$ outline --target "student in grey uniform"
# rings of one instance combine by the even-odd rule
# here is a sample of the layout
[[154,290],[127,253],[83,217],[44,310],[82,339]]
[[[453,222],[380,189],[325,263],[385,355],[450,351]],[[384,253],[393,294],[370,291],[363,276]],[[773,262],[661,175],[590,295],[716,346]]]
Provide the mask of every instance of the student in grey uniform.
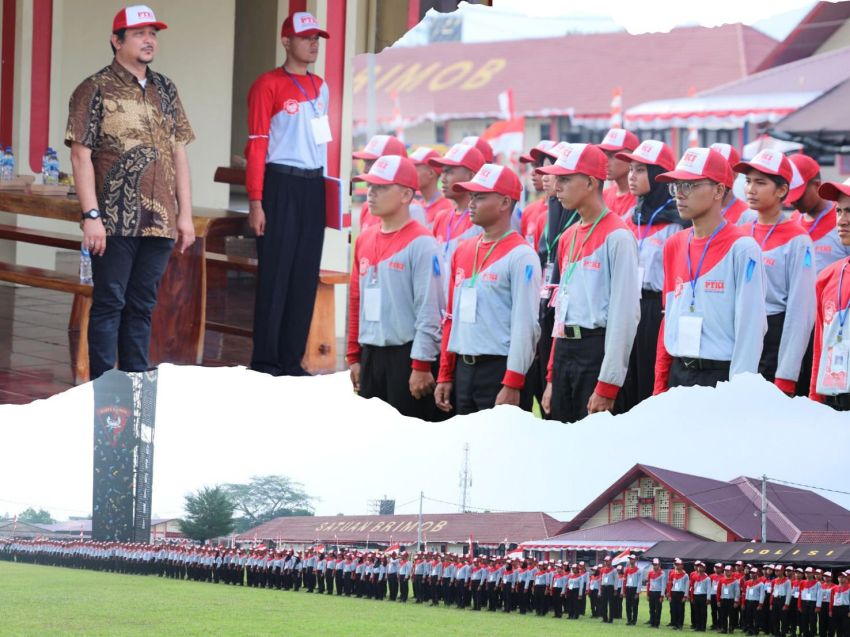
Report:
[[660,566],[660,562],[657,558],[653,560],[652,567],[647,576],[647,592],[649,607],[649,625],[657,629],[660,625],[663,599],[666,591],[666,575]]
[[474,611],[481,611],[481,596],[483,588],[483,582],[485,581],[487,570],[486,566],[476,558],[473,562],[469,585],[471,598]]
[[328,560],[323,553],[320,553],[317,558],[314,570],[314,576],[316,583],[317,591],[319,594],[323,594],[325,590],[325,572]]
[[513,589],[516,583],[517,575],[513,568],[513,564],[508,562],[502,572],[500,577],[499,588],[501,595],[501,600],[503,612],[510,613],[513,609],[513,601],[512,597]]
[[693,630],[700,632],[706,632],[707,628],[707,603],[712,587],[712,581],[705,571],[706,566],[703,562],[698,560],[695,563],[696,572],[691,574],[691,593],[690,597],[691,607],[691,619]]
[[409,554],[405,550],[402,554],[398,569],[398,583],[399,601],[403,603],[407,603],[409,592],[409,581],[411,577],[413,566],[409,559]]
[[563,564],[558,563],[556,572],[553,577],[552,583],[550,589],[551,604],[555,618],[562,618],[563,613],[565,593],[567,586],[568,575]]
[[455,600],[457,608],[461,609],[466,608],[469,604],[469,589],[468,584],[471,573],[471,566],[469,560],[464,560],[457,565],[455,573]]
[[718,580],[719,621],[720,633],[725,634],[730,633],[733,629],[733,611],[739,607],[741,594],[740,587],[740,580],[733,575],[731,566],[727,565],[724,569],[724,575]]
[[625,576],[622,594],[625,599],[626,607],[626,611],[627,625],[635,625],[637,621],[639,602],[639,594],[642,582],[642,574],[637,564],[637,555],[631,554],[628,559],[628,566],[625,570],[624,575]]
[[331,552],[326,560],[323,576],[325,581],[325,590],[328,595],[333,595],[334,589],[334,576],[336,571],[337,557],[336,552]]
[[454,578],[456,571],[456,566],[453,560],[447,557],[443,562],[443,571],[441,581],[441,596],[443,601],[446,606],[449,606],[453,604],[454,600],[453,593],[454,595]]
[[387,581],[389,592],[389,597],[390,601],[396,601],[398,597],[398,574],[400,561],[396,555],[395,551],[393,551],[386,563],[387,567]]

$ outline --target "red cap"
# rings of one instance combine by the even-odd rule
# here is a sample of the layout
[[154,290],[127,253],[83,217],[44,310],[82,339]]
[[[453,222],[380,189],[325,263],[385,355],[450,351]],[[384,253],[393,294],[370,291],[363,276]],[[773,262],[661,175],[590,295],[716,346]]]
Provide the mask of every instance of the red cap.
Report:
[[636,135],[622,128],[612,128],[607,133],[605,137],[598,147],[605,151],[614,152],[620,152],[625,150],[629,151],[633,151],[639,146],[640,142]]
[[530,154],[535,161],[541,161],[545,156],[555,161],[564,152],[569,145],[569,143],[562,140],[547,150],[537,148],[531,149]]
[[726,143],[714,143],[709,148],[718,152],[729,162],[731,169],[740,162],[740,154],[736,148]]
[[550,174],[558,176],[576,174],[583,174],[605,181],[607,174],[607,158],[604,152],[597,146],[589,144],[577,143],[567,145],[563,152],[553,165],[535,169],[538,174]]
[[779,151],[772,149],[763,149],[754,158],[747,162],[743,161],[734,166],[734,172],[745,173],[752,169],[757,170],[765,174],[779,176],[789,183],[792,181],[793,173],[790,162],[786,156]]
[[554,147],[557,143],[552,140],[541,140],[528,153],[520,155],[519,160],[522,163],[532,163],[539,160],[539,156],[535,157],[535,151],[542,152],[547,151]]
[[676,163],[672,150],[663,142],[656,140],[646,140],[639,145],[632,153],[620,152],[616,153],[615,158],[628,162],[635,161],[643,164],[656,165],[668,171],[672,171],[675,167]]
[[440,156],[436,150],[426,146],[420,146],[408,156],[416,166],[422,165],[426,165],[430,167],[439,175],[442,171],[438,166],[433,166],[429,164],[429,160],[433,158],[439,158]]
[[478,136],[467,136],[462,139],[460,143],[472,146],[478,150],[482,155],[486,163],[492,163],[494,159],[494,152],[489,142],[482,137]]
[[395,184],[416,190],[420,187],[416,167],[410,159],[397,155],[385,155],[377,158],[368,173],[357,175],[354,180],[376,185],[384,185]]
[[467,168],[473,172],[477,172],[486,162],[480,151],[469,145],[461,143],[453,145],[444,156],[436,158],[429,159],[428,164],[432,166],[443,167],[462,166]]
[[841,195],[850,196],[850,178],[842,183],[832,182],[825,182],[819,187],[818,194],[824,199],[832,201],[837,201]]
[[677,181],[693,181],[701,179],[708,179],[724,185],[728,188],[732,188],[734,176],[727,160],[719,151],[713,149],[696,147],[687,149],[673,171],[660,174],[656,177],[656,181],[666,183]]
[[478,170],[471,181],[456,183],[451,188],[456,192],[465,191],[487,193],[493,192],[509,197],[514,200],[519,200],[522,190],[522,184],[517,175],[509,168],[495,164],[487,163]]
[[321,29],[319,22],[313,15],[307,12],[296,12],[289,15],[284,21],[281,30],[281,37],[289,37],[293,36],[304,37],[309,37],[313,35],[318,35],[323,38],[329,38],[329,34],[325,30]]
[[408,156],[405,146],[398,138],[388,135],[375,135],[369,141],[363,150],[352,154],[353,158],[365,160],[374,160],[381,156],[390,155]]
[[820,173],[820,165],[816,160],[804,154],[801,153],[790,156],[789,160],[792,170],[792,179],[790,180],[789,193],[785,201],[786,204],[791,205],[799,200],[805,190],[808,183]]
[[133,5],[122,9],[114,16],[112,32],[114,33],[122,29],[130,29],[151,26],[159,30],[163,30],[167,28],[166,24],[157,20],[153,10],[149,7],[145,5]]

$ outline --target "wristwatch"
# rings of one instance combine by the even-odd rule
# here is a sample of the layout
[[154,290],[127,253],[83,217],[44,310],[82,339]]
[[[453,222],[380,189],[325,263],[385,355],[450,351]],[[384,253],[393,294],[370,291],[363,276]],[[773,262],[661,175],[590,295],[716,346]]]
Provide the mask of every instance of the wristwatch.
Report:
[[93,219],[97,219],[101,217],[100,212],[96,209],[90,209],[82,214],[82,220]]

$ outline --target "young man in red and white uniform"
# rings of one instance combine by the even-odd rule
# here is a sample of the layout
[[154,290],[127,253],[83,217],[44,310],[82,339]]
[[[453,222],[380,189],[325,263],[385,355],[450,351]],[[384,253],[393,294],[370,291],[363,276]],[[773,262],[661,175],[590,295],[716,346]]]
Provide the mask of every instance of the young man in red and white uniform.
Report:
[[[850,256],[830,264],[819,275],[816,285],[816,295],[817,301],[814,340],[814,351],[810,395],[812,399],[821,401],[841,411],[850,411],[850,339]],[[834,210],[839,238],[844,246],[850,246],[850,178],[843,183],[827,182],[820,186],[819,193],[822,198],[836,202]]]
[[[729,188],[724,198],[722,211],[724,219],[729,223],[733,225],[740,225],[742,222],[742,216],[749,208],[745,200],[738,199],[734,193],[733,188]],[[720,153],[729,162],[730,168],[734,168],[740,161],[740,155],[736,148],[726,143],[713,143],[710,148]]]
[[436,218],[439,213],[444,211],[453,210],[452,201],[445,197],[439,188],[439,179],[442,171],[439,166],[435,166],[428,163],[430,159],[440,157],[438,152],[426,146],[421,146],[409,155],[416,167],[420,186],[419,191],[421,196],[419,203],[424,209],[427,228],[432,229]]
[[672,150],[663,142],[656,140],[644,140],[634,152],[617,152],[615,159],[629,163],[628,182],[630,192],[636,196],[638,203],[622,218],[638,242],[638,273],[640,296],[640,319],[629,363],[629,371],[623,388],[624,410],[628,410],[653,394],[654,387],[654,374],[658,339],[663,313],[661,294],[664,279],[663,260],[663,248],[666,240],[687,225],[679,216],[674,197],[670,196],[668,185],[654,180],[659,174],[674,170],[676,163]]
[[630,190],[628,186],[628,180],[629,162],[617,159],[615,154],[625,152],[632,152],[639,146],[640,142],[636,135],[621,128],[611,128],[598,147],[604,151],[608,159],[606,178],[612,184],[603,191],[603,201],[608,208],[616,214],[622,216],[628,213],[636,204],[637,198]]
[[480,236],[461,243],[452,258],[448,299],[448,312],[443,328],[440,370],[435,398],[438,408],[448,413],[453,408],[450,397],[454,388],[456,414],[468,414],[502,404],[508,404],[531,410],[531,399],[524,390],[526,374],[532,362],[539,333],[538,308],[541,279],[539,262],[536,253],[510,225],[511,214],[522,190],[520,179],[510,169],[486,163],[471,181],[453,184],[454,189],[471,193],[470,212],[472,222],[484,229]]
[[763,271],[758,243],[722,217],[722,201],[733,180],[732,172],[725,158],[719,152],[706,148],[690,148],[685,153],[674,171],[660,175],[658,181],[669,183],[681,217],[694,223],[691,229],[683,230],[667,240],[664,249],[664,278],[663,299],[665,314],[658,345],[655,393],[662,393],[670,387],[699,385],[713,386],[740,373],[757,371],[766,328]]
[[765,297],[768,326],[758,372],[788,395],[795,395],[804,356],[810,340],[815,318],[815,287],[816,275],[814,249],[811,238],[801,225],[783,214],[782,201],[787,195],[792,173],[790,161],[782,154],[773,150],[762,150],[749,162],[740,162],[734,170],[746,176],[746,196],[751,209],[757,212],[758,219],[742,227],[743,232],[753,237],[760,245],[765,272]]
[[373,212],[381,221],[380,227],[372,227],[359,235],[356,242],[350,283],[348,360],[353,388],[364,398],[379,398],[392,405],[403,415],[428,419],[434,414],[432,396],[440,342],[443,301],[440,265],[436,241],[424,227],[410,218],[409,207],[418,185],[416,169],[411,160],[396,155],[379,157],[368,172],[357,176],[369,184],[368,196]]
[[558,247],[560,281],[554,301],[555,313],[554,340],[548,367],[547,384],[541,407],[555,419],[567,422],[580,420],[590,413],[615,410],[615,404],[626,376],[630,354],[640,315],[636,240],[620,216],[609,211],[602,199],[602,188],[607,170],[607,158],[600,148],[586,144],[571,144],[553,165],[537,169],[541,173],[554,175],[557,180],[556,193],[563,207],[569,210],[577,210],[581,220],[568,228],[561,236]]
[[557,144],[551,140],[542,140],[528,153],[520,155],[519,162],[532,165],[531,180],[535,192],[541,196],[527,206],[522,212],[520,233],[532,247],[537,248],[548,218],[548,200],[543,183],[542,176],[532,169],[542,166],[542,159],[538,159],[539,155],[535,156],[532,151],[546,151],[551,149]]
[[323,80],[307,69],[318,57],[319,39],[329,37],[310,13],[297,12],[288,16],[282,25],[281,38],[287,56],[283,66],[263,74],[253,83],[248,96],[248,143],[246,147],[246,188],[249,200],[249,224],[257,237],[258,268],[253,331],[254,346],[251,361],[252,369],[274,375],[305,375],[301,366],[313,312],[325,231],[325,177],[327,144],[332,140],[328,114],[329,92]]
[[838,573],[838,583],[832,588],[829,613],[830,615],[830,625],[833,631],[833,635],[839,636],[840,635],[845,636],[850,634],[850,621],[848,621],[848,610],[850,610],[850,583],[848,583],[848,571]]

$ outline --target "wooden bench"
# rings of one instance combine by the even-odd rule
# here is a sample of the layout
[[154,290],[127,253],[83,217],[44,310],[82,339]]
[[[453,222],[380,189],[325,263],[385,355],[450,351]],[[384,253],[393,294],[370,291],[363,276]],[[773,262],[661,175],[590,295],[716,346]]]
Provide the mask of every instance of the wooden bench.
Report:
[[[303,365],[306,370],[313,374],[330,373],[337,371],[337,352],[335,330],[335,313],[334,286],[349,283],[349,274],[344,272],[321,270],[309,335],[305,350]],[[208,269],[225,271],[230,270],[257,274],[257,260],[253,258],[207,252],[206,259]],[[214,321],[206,320],[206,330],[252,338],[253,330]]]

